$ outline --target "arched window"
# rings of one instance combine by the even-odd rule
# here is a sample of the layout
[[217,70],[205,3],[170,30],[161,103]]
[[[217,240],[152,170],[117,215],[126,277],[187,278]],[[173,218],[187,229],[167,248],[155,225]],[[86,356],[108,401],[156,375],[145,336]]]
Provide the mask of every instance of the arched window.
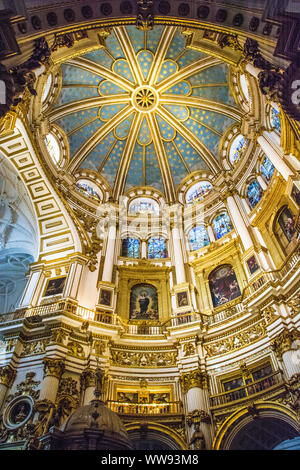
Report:
[[214,308],[218,306],[235,299],[241,295],[241,292],[237,280],[235,273],[231,265],[221,265],[209,274],[209,285],[213,303]]
[[99,201],[103,200],[102,199],[99,188],[98,188],[91,182],[83,180],[78,180],[76,183],[76,188],[81,192],[90,197]]
[[129,214],[135,215],[136,214],[153,214],[158,215],[159,213],[159,204],[154,200],[150,198],[143,197],[139,197],[132,200],[129,205],[128,210]]
[[278,237],[281,244],[284,248],[291,242],[294,237],[296,233],[296,216],[292,214],[289,208],[286,206],[280,209],[277,214],[275,226],[275,232]]
[[213,188],[213,187],[210,182],[206,181],[202,181],[200,182],[195,184],[187,191],[186,196],[186,202],[188,203],[192,203],[196,201],[202,200]]
[[279,135],[281,132],[281,122],[280,118],[279,113],[274,107],[271,107],[270,112],[270,118],[271,126],[274,127],[274,128]]
[[275,167],[267,156],[265,156],[263,161],[261,165],[261,172],[267,182],[270,182],[275,169]]
[[206,228],[203,226],[197,226],[199,227],[195,227],[189,231],[188,236],[190,248],[191,251],[197,250],[203,247],[208,245],[210,242],[207,232]]
[[120,255],[124,257],[135,258],[139,258],[140,256],[140,241],[139,239],[131,238],[126,238],[122,240],[122,255]]
[[256,206],[262,197],[263,193],[263,191],[260,185],[257,180],[253,180],[248,186],[247,191],[247,197],[250,205],[253,209]]
[[221,238],[228,233],[233,229],[230,218],[226,212],[222,212],[224,213],[219,214],[212,222],[215,234],[217,239]]
[[231,163],[233,164],[237,162],[241,157],[246,148],[247,142],[246,138],[241,134],[239,134],[233,141],[230,148],[229,157]]
[[56,138],[52,133],[50,133],[46,135],[45,140],[45,144],[47,148],[49,154],[52,159],[55,163],[58,163],[60,159],[60,153],[61,155],[60,148],[60,147]]
[[166,240],[163,238],[157,237],[153,237],[155,238],[150,238],[148,241],[148,258],[151,259],[161,258],[165,258],[167,257],[167,253]]

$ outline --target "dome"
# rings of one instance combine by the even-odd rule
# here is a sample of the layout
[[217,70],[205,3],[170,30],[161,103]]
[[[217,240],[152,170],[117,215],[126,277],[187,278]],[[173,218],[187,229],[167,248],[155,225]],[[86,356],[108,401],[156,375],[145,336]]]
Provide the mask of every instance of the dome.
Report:
[[60,85],[55,96],[44,113],[50,124],[66,143],[66,156],[63,165],[67,173],[79,175],[88,173],[101,176],[109,186],[114,200],[136,187],[150,187],[160,191],[168,201],[176,200],[176,191],[184,179],[193,172],[205,172],[216,176],[222,171],[219,150],[223,136],[231,126],[240,124],[242,115],[230,90],[230,66],[223,61],[201,51],[186,47],[186,38],[178,27],[157,25],[145,34],[133,26],[113,28],[102,47],[67,60],[57,69],[57,78]]
[[[97,449],[104,449],[108,446],[108,448],[113,450],[131,448],[131,444],[124,426],[117,414],[111,410],[100,400],[94,399],[87,405],[79,407],[62,425],[61,430],[64,434],[65,439],[71,438],[71,446],[73,449],[75,445],[78,449],[78,441],[86,438],[86,430],[94,431],[100,433],[101,437],[97,446]],[[81,443],[80,448],[83,448]]]

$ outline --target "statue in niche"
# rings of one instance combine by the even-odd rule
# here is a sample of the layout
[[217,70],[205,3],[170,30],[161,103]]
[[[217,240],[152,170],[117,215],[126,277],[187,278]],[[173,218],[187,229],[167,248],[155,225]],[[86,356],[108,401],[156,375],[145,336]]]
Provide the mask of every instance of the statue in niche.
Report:
[[130,298],[130,313],[129,318],[132,320],[158,320],[158,304],[157,291],[155,287],[149,284],[137,284],[132,288]]
[[192,445],[193,450],[205,450],[206,448],[204,435],[201,429],[199,424],[195,424],[195,429],[190,441],[190,449]]

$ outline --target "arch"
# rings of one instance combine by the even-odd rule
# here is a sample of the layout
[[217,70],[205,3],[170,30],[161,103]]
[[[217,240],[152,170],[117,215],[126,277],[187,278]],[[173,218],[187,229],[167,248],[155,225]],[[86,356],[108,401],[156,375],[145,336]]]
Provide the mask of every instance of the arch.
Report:
[[[265,401],[261,401],[244,408],[237,410],[226,419],[218,431],[213,443],[213,450],[233,450],[237,448],[241,450],[244,444],[244,450],[271,450],[284,440],[289,438],[299,436],[296,414],[284,405],[272,402]],[[249,432],[253,433],[256,432],[255,438],[249,438]],[[279,426],[277,433],[274,424]]]
[[[152,422],[147,421],[147,425],[145,426],[140,422],[133,422],[126,425],[125,426],[130,439],[133,443],[138,441],[139,443],[142,438],[146,444],[147,440],[157,442],[161,444],[161,448],[158,450],[187,450],[188,448],[185,442],[180,434],[173,429],[167,426],[158,423]],[[144,450],[143,448],[139,447],[140,448],[135,450]],[[151,449],[144,449],[147,450],[153,450]]]
[[224,264],[214,269],[208,276],[209,284],[210,291],[214,307],[217,307],[237,298],[241,295],[240,288],[233,267],[229,264]]

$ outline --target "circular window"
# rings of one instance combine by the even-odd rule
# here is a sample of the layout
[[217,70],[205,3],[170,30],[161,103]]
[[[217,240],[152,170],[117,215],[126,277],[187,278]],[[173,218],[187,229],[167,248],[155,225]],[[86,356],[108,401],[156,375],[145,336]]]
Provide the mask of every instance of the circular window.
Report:
[[49,74],[45,85],[43,90],[42,99],[43,104],[47,99],[49,95],[53,79],[52,74]]
[[229,158],[230,162],[233,164],[237,162],[241,157],[246,147],[247,142],[243,135],[239,134],[233,141],[230,147]]
[[49,154],[52,159],[55,163],[58,163],[60,159],[60,153],[61,155],[59,143],[54,135],[50,133],[51,134],[47,134],[45,138],[45,144],[47,148]]
[[213,187],[210,182],[206,181],[202,181],[200,182],[195,184],[187,191],[186,196],[186,202],[188,203],[192,203],[196,201],[202,200],[213,188]]

